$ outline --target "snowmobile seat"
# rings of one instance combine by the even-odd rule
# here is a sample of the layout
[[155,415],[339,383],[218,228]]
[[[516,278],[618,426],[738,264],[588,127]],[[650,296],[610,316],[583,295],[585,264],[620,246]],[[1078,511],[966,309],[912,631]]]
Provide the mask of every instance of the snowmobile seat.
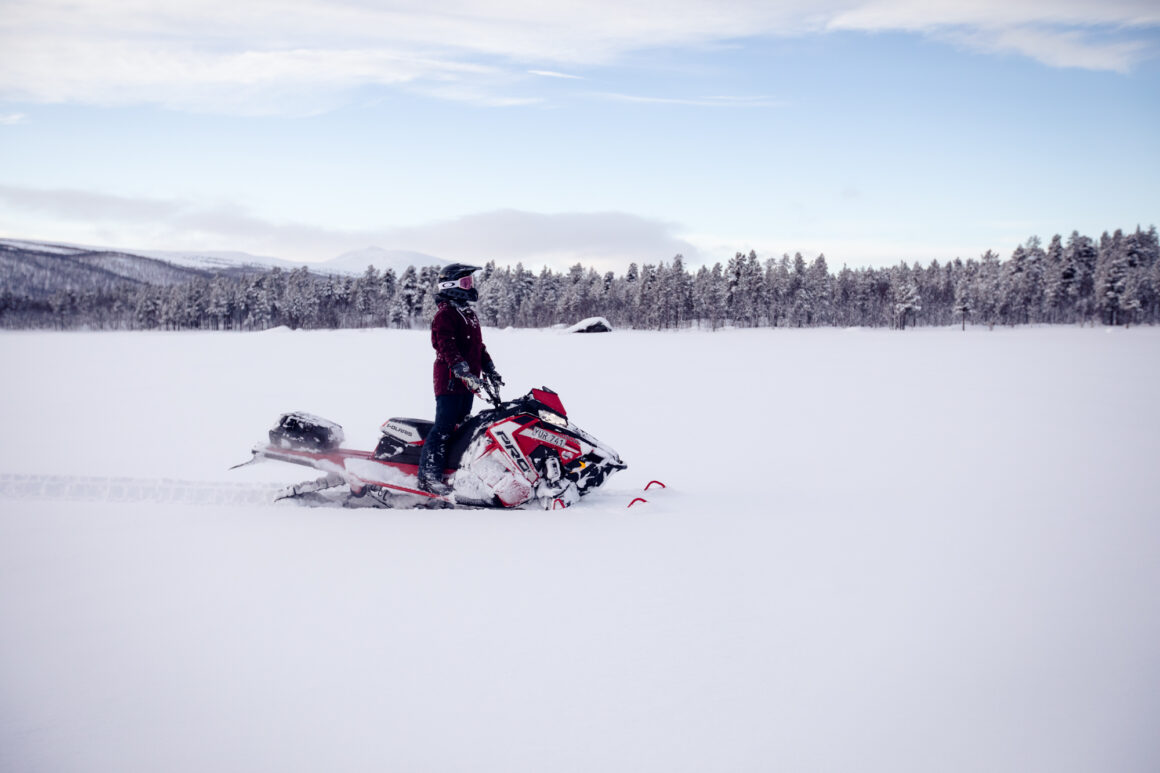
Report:
[[409,443],[417,443],[425,439],[434,425],[434,421],[411,418],[394,417],[387,420],[381,427],[381,433],[385,435],[392,435]]
[[384,422],[380,429],[381,436],[374,452],[374,458],[382,460],[388,459],[417,464],[422,444],[434,425],[434,421],[418,419],[394,417]]

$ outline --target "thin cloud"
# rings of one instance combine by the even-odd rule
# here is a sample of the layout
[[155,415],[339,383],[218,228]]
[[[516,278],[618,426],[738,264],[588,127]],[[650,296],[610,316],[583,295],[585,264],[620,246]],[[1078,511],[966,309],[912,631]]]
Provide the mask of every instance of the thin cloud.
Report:
[[719,96],[692,98],[655,97],[617,93],[601,92],[593,95],[599,98],[630,103],[730,108],[783,107],[786,103],[774,100],[764,96],[752,97],[723,97]]
[[967,48],[989,54],[1013,54],[1027,57],[1056,68],[1071,68],[1128,73],[1148,54],[1148,47],[1141,41],[1096,41],[1090,35],[1074,30],[1045,30],[1021,27],[1015,27],[994,31],[950,31],[943,34],[943,38]]
[[102,0],[7,0],[0,22],[0,99],[113,105],[147,103],[182,109],[234,113],[308,113],[329,110],[350,100],[361,86],[401,88],[441,98],[498,106],[535,102],[514,89],[528,76],[573,79],[569,67],[612,67],[629,55],[660,48],[705,47],[758,38],[814,35],[830,31],[903,31],[927,36],[989,54],[1015,54],[1052,66],[1128,72],[1155,52],[1160,6],[1153,0],[877,0],[675,0],[662,6],[645,0],[594,0],[588,3],[528,3],[512,0],[438,8],[417,0],[398,0],[385,7],[356,0],[194,0],[176,5],[127,0],[110,5]]
[[0,125],[8,125],[8,126],[20,124],[25,122],[27,118],[27,115],[23,113],[12,113],[8,114],[0,114]]
[[1145,28],[1160,25],[1160,9],[1153,0],[1106,0],[1097,4],[1086,0],[948,0],[919,2],[915,0],[865,0],[847,5],[830,16],[827,26],[833,28],[883,31],[892,30],[922,31],[943,27],[973,27],[983,29],[998,29],[1031,25],[1043,27],[1067,26],[1096,28],[1103,27]]
[[[1080,0],[955,0],[919,3],[907,0],[871,0],[837,13],[826,24],[827,29],[876,32],[903,31],[922,34],[986,54],[1013,54],[1029,58],[1051,67],[1127,73],[1156,52],[1154,32],[1160,25],[1160,6],[1151,0],[1113,0],[1097,3]],[[1152,33],[1152,40],[1132,36],[1137,33]]]
[[582,76],[546,70],[527,70],[529,74],[550,78],[577,80],[583,80]]

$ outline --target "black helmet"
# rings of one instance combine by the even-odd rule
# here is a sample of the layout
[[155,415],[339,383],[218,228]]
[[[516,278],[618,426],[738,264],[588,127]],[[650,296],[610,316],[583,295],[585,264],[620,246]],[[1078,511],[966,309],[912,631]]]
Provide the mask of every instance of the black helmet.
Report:
[[473,302],[478,300],[478,291],[474,286],[473,273],[482,269],[479,267],[467,264],[455,263],[446,266],[441,269],[438,278],[436,292],[436,297],[445,300],[453,300],[463,302]]

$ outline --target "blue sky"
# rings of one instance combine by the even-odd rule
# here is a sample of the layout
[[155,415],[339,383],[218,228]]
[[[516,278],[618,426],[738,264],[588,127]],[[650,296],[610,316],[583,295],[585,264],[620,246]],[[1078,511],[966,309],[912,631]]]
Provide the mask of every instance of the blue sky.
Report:
[[285,0],[150,2],[0,0],[0,236],[153,249],[238,250],[299,260],[322,260],[366,246],[419,251],[451,259],[567,265],[578,260],[611,268],[684,256],[695,264],[754,249],[763,257],[824,252],[833,267],[973,257],[991,248],[1005,254],[1029,237],[1160,224],[1160,12],[1155,2],[830,0],[785,2],[449,2],[433,9],[416,2]]

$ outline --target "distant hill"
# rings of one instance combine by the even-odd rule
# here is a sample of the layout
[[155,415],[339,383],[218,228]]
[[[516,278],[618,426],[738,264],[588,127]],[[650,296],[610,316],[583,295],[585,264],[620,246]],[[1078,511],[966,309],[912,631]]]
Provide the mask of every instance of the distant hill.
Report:
[[56,244],[9,240],[0,240],[0,288],[8,292],[33,298],[49,296],[61,291],[108,291],[128,285],[169,285],[183,283],[199,277],[210,276],[212,272],[125,252],[87,248]]
[[317,274],[362,275],[370,264],[381,272],[391,268],[399,276],[409,267],[442,266],[451,261],[418,252],[370,247],[345,253],[326,262],[306,263],[239,252],[216,252],[137,250],[0,238],[0,291],[32,298],[43,298],[61,291],[89,292],[110,290],[126,285],[171,285],[219,275],[232,276],[263,273],[275,267],[288,271],[304,267]]

